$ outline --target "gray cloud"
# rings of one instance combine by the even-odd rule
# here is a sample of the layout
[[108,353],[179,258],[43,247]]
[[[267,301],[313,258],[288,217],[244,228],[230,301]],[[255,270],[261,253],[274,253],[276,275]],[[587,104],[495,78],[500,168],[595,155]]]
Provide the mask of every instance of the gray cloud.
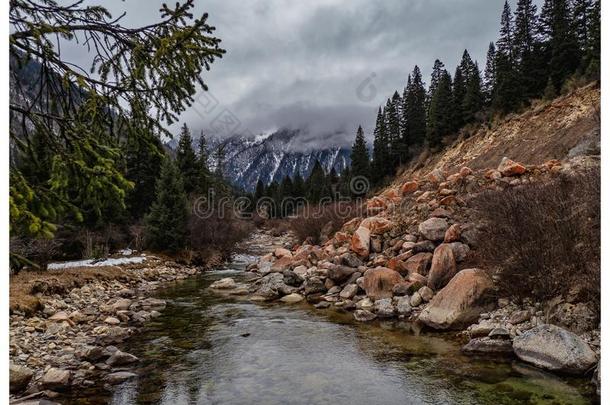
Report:
[[[233,132],[264,133],[283,127],[308,129],[303,144],[308,142],[345,145],[351,143],[358,125],[362,125],[369,137],[375,122],[377,108],[396,90],[402,91],[408,74],[417,63],[427,79],[436,58],[441,59],[450,71],[454,70],[465,48],[484,66],[488,43],[497,38],[503,0],[380,0],[312,0],[305,2],[286,0],[254,0],[248,1],[208,0],[196,3],[196,13],[209,12],[209,23],[217,27],[216,32],[228,54],[214,64],[204,78],[210,89],[210,95],[202,95],[204,101],[213,97],[216,108],[203,113],[204,108],[197,104],[181,116],[181,120],[196,130],[203,129],[210,135],[225,135]],[[127,10],[126,25],[141,25],[156,19],[162,1],[108,0],[102,3],[115,15]],[[230,113],[234,123],[219,130],[217,115]],[[83,48],[67,50],[77,59],[85,58]]]

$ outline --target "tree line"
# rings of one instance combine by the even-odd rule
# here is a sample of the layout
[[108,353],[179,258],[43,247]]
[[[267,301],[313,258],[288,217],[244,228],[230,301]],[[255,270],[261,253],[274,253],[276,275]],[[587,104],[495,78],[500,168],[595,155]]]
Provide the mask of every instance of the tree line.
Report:
[[528,105],[531,100],[539,98],[552,99],[570,86],[600,79],[600,0],[545,0],[539,13],[532,0],[518,0],[514,14],[507,0],[502,9],[498,41],[490,42],[483,74],[477,62],[473,60],[466,49],[452,77],[441,60],[435,59],[428,88],[423,81],[420,68],[416,65],[408,76],[402,95],[397,91],[378,110],[374,130],[371,156],[359,127],[352,149],[352,175],[365,176],[378,186],[393,175],[398,167],[411,159],[424,147],[435,149],[441,147],[444,137],[455,134],[466,125],[488,122],[495,117],[518,111]]

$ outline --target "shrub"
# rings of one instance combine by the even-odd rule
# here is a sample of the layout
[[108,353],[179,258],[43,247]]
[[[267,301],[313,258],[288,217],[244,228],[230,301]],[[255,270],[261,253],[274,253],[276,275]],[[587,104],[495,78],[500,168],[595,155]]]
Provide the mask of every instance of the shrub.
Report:
[[598,169],[579,174],[563,174],[553,180],[499,191],[486,191],[472,201],[484,225],[478,241],[478,254],[484,265],[491,270],[503,295],[521,298],[531,297],[539,301],[566,294],[573,287],[583,287],[592,302],[599,302],[600,286],[600,175]]
[[333,233],[339,230],[343,224],[356,216],[357,214],[356,204],[334,203],[314,206],[310,205],[301,209],[295,218],[292,218],[290,222],[292,230],[301,243],[307,239],[313,243],[323,243],[325,238],[331,237]]

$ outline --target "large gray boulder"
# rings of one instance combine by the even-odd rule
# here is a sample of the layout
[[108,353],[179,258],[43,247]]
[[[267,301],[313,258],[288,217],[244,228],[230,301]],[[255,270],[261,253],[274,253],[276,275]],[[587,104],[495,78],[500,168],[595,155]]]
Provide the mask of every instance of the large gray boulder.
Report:
[[35,372],[27,367],[11,363],[9,367],[10,388],[10,392],[18,392],[26,388],[32,377]]
[[529,330],[513,339],[513,347],[515,354],[522,360],[544,369],[572,374],[582,374],[593,368],[597,362],[597,357],[588,344],[575,334],[558,326],[547,324],[543,324]]
[[445,238],[445,233],[449,227],[449,225],[446,219],[433,217],[419,224],[418,230],[421,235],[426,239],[433,241],[441,241]]

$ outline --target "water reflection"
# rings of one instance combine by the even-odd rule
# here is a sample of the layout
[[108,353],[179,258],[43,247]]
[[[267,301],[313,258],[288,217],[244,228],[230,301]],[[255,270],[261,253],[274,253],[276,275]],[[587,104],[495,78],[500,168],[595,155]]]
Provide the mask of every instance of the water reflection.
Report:
[[[185,281],[163,291],[160,296],[170,302],[165,312],[123,348],[141,358],[137,371],[139,378],[116,387],[112,394],[96,393],[88,396],[87,404],[97,398],[101,403],[124,404],[314,404],[328,403],[375,404],[506,404],[537,403],[568,404],[591,403],[590,390],[582,381],[561,379],[510,361],[494,362],[461,356],[458,344],[445,336],[424,334],[420,336],[407,332],[403,323],[387,323],[382,329],[378,325],[354,324],[350,314],[316,310],[306,305],[286,306],[253,304],[242,298],[229,298],[211,294],[205,288],[215,279],[228,276],[224,271]],[[240,271],[251,258],[247,257],[231,267]]]

